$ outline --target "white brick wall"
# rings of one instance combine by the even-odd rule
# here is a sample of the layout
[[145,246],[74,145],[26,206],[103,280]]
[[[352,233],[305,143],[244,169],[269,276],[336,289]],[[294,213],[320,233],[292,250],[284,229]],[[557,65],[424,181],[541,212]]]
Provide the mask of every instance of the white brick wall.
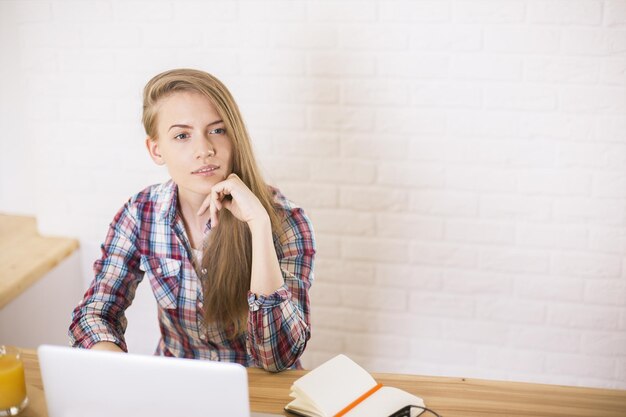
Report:
[[[216,74],[232,88],[247,121],[261,162],[270,180],[309,211],[317,230],[319,254],[313,290],[313,335],[304,360],[309,368],[342,351],[372,370],[626,388],[626,0],[465,0],[123,1],[119,0],[73,1],[0,0],[0,127],[0,212],[36,214],[43,233],[78,236],[81,240],[85,282],[89,281],[89,265],[114,213],[132,193],[167,176],[145,155],[140,117],[141,87],[157,72],[174,67],[198,67]],[[142,333],[154,309],[148,293],[129,313],[131,350],[152,352],[155,326]]]

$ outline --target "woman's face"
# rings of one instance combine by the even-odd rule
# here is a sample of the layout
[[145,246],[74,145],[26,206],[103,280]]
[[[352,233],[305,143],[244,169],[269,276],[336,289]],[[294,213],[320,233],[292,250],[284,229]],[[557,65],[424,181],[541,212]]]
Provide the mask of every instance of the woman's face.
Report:
[[171,178],[178,186],[180,198],[203,198],[210,193],[211,187],[226,178],[232,171],[232,143],[225,129],[225,125],[211,101],[202,94],[194,92],[176,92],[160,100],[157,104],[157,138],[148,138],[146,143],[152,159],[159,165],[166,165]]

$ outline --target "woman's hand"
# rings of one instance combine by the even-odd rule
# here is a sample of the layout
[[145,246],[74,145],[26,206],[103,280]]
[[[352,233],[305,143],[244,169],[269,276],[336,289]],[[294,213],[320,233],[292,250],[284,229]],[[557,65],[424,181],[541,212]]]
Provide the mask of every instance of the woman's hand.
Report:
[[212,187],[211,192],[203,202],[197,214],[202,215],[208,209],[210,213],[211,228],[217,227],[218,223],[219,212],[222,208],[226,208],[239,220],[245,222],[250,226],[256,222],[269,220],[269,217],[265,209],[256,196],[235,173],[229,175],[226,179],[216,184]]

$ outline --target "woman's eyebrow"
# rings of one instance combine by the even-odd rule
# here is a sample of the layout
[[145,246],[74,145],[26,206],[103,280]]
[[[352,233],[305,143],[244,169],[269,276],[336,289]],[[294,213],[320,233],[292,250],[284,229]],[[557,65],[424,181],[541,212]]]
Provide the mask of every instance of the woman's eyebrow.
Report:
[[[168,132],[173,128],[184,128],[189,129],[194,128],[190,125],[182,124],[174,124],[173,126],[172,124],[168,130]],[[206,126],[209,127],[223,122],[224,121],[220,119],[218,120],[210,123]]]

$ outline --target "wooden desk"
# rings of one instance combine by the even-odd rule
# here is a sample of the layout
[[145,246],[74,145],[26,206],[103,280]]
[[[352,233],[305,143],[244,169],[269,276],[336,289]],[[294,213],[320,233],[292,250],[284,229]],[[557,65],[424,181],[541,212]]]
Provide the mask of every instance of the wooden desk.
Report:
[[78,241],[74,239],[55,237],[43,237],[38,234],[35,218],[29,217],[0,214],[0,272],[0,309],[1,309],[78,248]]
[[[406,390],[423,398],[426,404],[444,417],[480,417],[497,416],[534,417],[626,417],[626,391],[616,390],[570,387],[524,383],[491,381],[460,378],[427,377],[391,374],[374,374],[375,379],[384,384]],[[248,369],[251,407],[253,411],[272,413],[282,413],[283,408],[289,401],[289,388],[294,380],[303,375],[306,371],[288,371],[278,374],[273,374],[257,369]],[[21,417],[42,417],[47,416],[43,399],[42,384],[37,356],[33,350],[24,350],[23,355],[31,403]]]

